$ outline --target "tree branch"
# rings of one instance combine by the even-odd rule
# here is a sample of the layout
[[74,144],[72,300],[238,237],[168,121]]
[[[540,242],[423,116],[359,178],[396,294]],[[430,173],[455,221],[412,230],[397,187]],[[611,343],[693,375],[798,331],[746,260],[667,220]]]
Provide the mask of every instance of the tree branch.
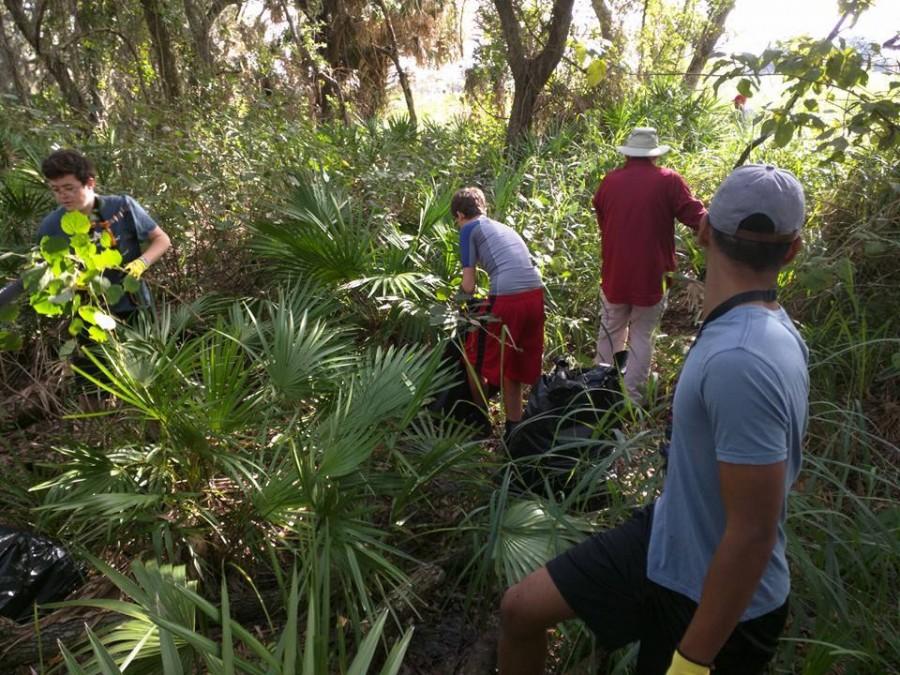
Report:
[[[751,142],[740,155],[733,168],[736,169],[744,164],[753,150],[764,143],[771,135],[772,133],[762,134]],[[832,42],[840,31],[844,23],[853,13],[848,9],[839,19],[837,23],[825,39],[824,42]],[[781,110],[788,114],[803,93],[799,88],[791,97]]]

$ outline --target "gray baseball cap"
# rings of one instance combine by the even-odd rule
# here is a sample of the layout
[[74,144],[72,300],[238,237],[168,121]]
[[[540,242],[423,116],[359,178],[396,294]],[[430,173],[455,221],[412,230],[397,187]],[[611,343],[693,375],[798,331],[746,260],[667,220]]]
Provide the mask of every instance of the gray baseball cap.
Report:
[[[720,185],[710,204],[708,215],[710,225],[718,231],[741,238],[759,241],[783,242],[795,239],[805,220],[805,200],[803,187],[791,172],[771,165],[744,165],[734,170]],[[771,220],[776,230],[772,234],[752,232],[739,229],[740,223],[753,214],[763,214]]]

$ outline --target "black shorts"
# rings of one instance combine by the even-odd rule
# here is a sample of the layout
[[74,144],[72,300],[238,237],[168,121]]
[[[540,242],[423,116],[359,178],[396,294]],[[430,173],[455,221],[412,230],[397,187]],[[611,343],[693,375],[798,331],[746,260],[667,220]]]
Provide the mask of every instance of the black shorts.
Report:
[[[557,588],[568,604],[595,634],[599,644],[610,651],[636,641],[641,642],[636,675],[663,675],[668,667],[674,652],[693,616],[697,604],[689,598],[652,582],[645,574],[653,511],[653,505],[634,512],[629,520],[619,527],[598,533],[549,562],[547,569]],[[762,672],[775,653],[778,639],[784,627],[788,611],[788,602],[763,616],[738,624],[715,660],[717,675],[748,675]]]

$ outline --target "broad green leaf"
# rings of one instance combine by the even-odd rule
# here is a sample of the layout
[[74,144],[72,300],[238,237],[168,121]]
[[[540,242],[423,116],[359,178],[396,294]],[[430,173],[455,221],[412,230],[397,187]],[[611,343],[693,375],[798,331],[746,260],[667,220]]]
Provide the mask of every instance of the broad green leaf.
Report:
[[67,329],[69,334],[73,336],[77,336],[84,328],[84,323],[82,319],[75,317],[70,323]]
[[116,284],[111,284],[104,292],[104,296],[109,304],[111,306],[115,306],[124,294],[123,286]]
[[100,328],[96,326],[91,326],[88,330],[89,335],[95,342],[100,343],[104,343],[108,340],[108,336],[106,332]]
[[68,235],[84,234],[90,231],[91,226],[89,218],[83,213],[79,211],[69,211],[62,216],[61,221],[61,229]]
[[40,246],[41,255],[49,262],[63,258],[68,254],[70,248],[68,238],[60,236],[45,236],[41,239]]
[[5,331],[0,330],[0,351],[16,351],[22,347],[23,341],[21,336]]
[[[74,351],[77,345],[76,340],[70,339],[62,344],[59,350],[59,358],[66,358],[71,355]],[[76,335],[78,331],[72,334],[71,323],[69,329],[70,334]]]
[[106,290],[111,286],[111,282],[107,278],[100,276],[96,276],[90,279],[90,285],[94,292],[99,295],[104,294]]
[[24,285],[25,289],[32,293],[36,293],[42,291],[53,278],[51,270],[44,265],[39,265],[23,273],[21,277]]
[[11,304],[0,306],[0,321],[7,322],[11,322],[15,321],[19,314],[20,308],[18,304]]
[[49,298],[45,298],[36,302],[32,302],[33,309],[39,314],[47,316],[55,316],[63,314],[63,309],[61,305],[53,303]]
[[779,124],[775,133],[774,142],[777,147],[782,147],[788,144],[792,138],[796,127],[790,122],[785,121]]
[[140,289],[140,281],[134,277],[129,274],[124,277],[123,282],[123,286],[125,291],[129,293],[137,293]]
[[95,315],[97,311],[97,308],[91,305],[83,305],[77,309],[79,315],[83,320],[89,324],[96,324]]
[[52,304],[63,305],[68,304],[74,297],[74,291],[70,288],[64,288],[58,293],[50,297],[49,300]]
[[586,79],[589,87],[595,87],[605,78],[607,70],[607,65],[605,59],[596,59],[590,63],[587,69]]
[[117,267],[121,265],[122,261],[122,255],[117,249],[104,249],[101,253],[95,254],[93,258],[95,266],[99,269],[102,270],[112,267]]

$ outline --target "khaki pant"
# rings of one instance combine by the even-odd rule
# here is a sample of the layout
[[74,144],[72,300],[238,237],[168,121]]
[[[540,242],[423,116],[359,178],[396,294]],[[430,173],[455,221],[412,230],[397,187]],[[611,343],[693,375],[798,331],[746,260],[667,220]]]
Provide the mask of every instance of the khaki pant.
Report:
[[598,336],[595,363],[611,364],[616,353],[628,347],[628,356],[626,372],[624,379],[626,392],[634,402],[640,402],[641,398],[639,391],[646,383],[649,374],[656,329],[666,306],[666,296],[656,305],[645,307],[633,305],[609,303],[601,290],[601,326]]

